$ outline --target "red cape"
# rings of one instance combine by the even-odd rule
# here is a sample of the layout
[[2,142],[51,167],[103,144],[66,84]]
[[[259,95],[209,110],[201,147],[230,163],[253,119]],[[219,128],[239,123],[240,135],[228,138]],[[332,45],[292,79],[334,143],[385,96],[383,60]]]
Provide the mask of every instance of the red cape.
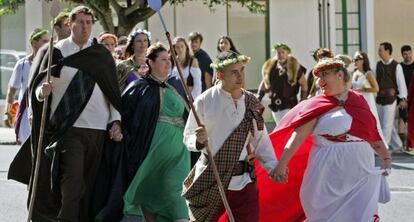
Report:
[[[267,171],[256,164],[258,188],[259,188],[260,216],[260,222],[267,222],[275,221],[282,222],[295,222],[302,221],[306,218],[300,203],[299,193],[310,150],[313,146],[313,139],[310,135],[296,153],[288,165],[290,170],[288,183],[284,184],[278,184],[269,179]],[[338,106],[338,100],[334,97],[320,95],[304,101],[300,103],[288,112],[274,131],[269,135],[272,142],[277,158],[280,159],[284,148],[290,136],[295,129],[311,120],[319,117],[330,110]],[[376,121],[370,110],[368,105],[363,96],[350,90],[348,98],[344,104],[344,108],[348,114],[352,116],[353,120],[349,134],[356,136],[369,142],[382,140],[376,127]]]

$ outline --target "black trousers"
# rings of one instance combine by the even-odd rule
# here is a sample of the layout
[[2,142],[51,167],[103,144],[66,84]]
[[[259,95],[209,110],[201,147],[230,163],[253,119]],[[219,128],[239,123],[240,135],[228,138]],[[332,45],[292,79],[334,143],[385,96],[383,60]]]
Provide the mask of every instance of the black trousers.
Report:
[[[55,221],[74,222],[93,221],[94,215],[91,214],[91,197],[100,161],[101,160],[106,131],[100,130],[71,127],[68,131],[58,143],[57,146],[61,153],[59,163],[60,194],[53,193],[50,189],[50,173],[48,186],[43,186],[42,189],[37,191],[38,193],[44,191],[46,195],[40,194],[36,204],[35,203],[37,212],[34,214],[33,221]],[[48,167],[50,172],[50,163],[43,166]],[[53,196],[47,196],[48,193]]]

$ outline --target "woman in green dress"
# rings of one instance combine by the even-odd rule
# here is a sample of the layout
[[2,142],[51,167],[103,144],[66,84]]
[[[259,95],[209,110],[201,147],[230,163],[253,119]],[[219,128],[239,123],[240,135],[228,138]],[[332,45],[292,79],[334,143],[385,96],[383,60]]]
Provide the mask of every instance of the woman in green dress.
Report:
[[[153,97],[151,101],[135,103],[130,101],[129,110],[124,110],[130,118],[122,121],[127,121],[126,126],[132,141],[134,136],[143,137],[143,133],[147,134],[150,138],[149,147],[145,151],[145,143],[134,143],[134,149],[141,149],[140,152],[146,153],[137,170],[124,196],[124,216],[141,215],[145,217],[146,222],[172,221],[177,222],[189,221],[188,210],[184,199],[181,195],[182,191],[182,183],[190,169],[189,153],[183,143],[183,131],[185,123],[186,103],[184,99],[173,85],[169,76],[171,64],[167,49],[160,43],[156,43],[148,49],[147,57],[150,70],[149,74],[138,80],[127,89],[123,96],[123,102],[140,99],[144,100]],[[148,135],[148,132],[143,132],[142,121],[137,122],[135,117],[145,113],[155,120],[152,124],[156,124],[152,135]],[[139,107],[130,106],[139,103]]]

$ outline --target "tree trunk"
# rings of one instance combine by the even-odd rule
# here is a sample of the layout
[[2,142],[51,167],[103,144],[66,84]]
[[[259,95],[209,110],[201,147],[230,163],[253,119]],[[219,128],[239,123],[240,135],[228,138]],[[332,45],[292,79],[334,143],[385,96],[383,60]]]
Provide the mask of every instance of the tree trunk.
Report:
[[[137,8],[131,11],[132,10],[127,11],[128,8],[123,7],[119,5],[113,5],[116,3],[109,1],[110,5],[114,10],[118,18],[118,22],[117,26],[114,26],[113,21],[111,10],[103,12],[99,18],[104,30],[114,34],[118,36],[122,36],[123,35],[127,36],[137,24],[146,20],[157,12],[154,11],[145,4],[144,3],[145,7],[142,7],[142,4],[137,4]],[[169,1],[167,0],[162,0],[162,5]],[[130,7],[134,7],[133,3]]]

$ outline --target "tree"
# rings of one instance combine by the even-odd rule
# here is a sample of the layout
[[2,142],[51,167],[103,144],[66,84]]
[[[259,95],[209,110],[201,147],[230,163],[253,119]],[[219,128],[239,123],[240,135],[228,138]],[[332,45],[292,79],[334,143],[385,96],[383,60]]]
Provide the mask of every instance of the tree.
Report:
[[[72,2],[78,4],[83,4],[91,8],[94,12],[98,20],[103,27],[104,30],[117,35],[126,35],[134,28],[137,23],[144,21],[150,17],[155,13],[148,5],[147,0],[67,0],[68,2]],[[258,13],[262,13],[266,10],[263,1],[253,0],[199,0],[205,5],[211,9],[218,5],[224,5],[231,6],[231,3],[238,2],[244,7],[247,7],[251,12]],[[8,14],[13,14],[19,6],[25,3],[25,0],[0,0],[0,16]],[[187,1],[193,1],[191,0],[161,0],[163,6],[167,2],[171,4],[183,4]],[[118,19],[118,24],[114,24],[114,18],[113,11]],[[52,0],[44,0],[48,2]]]

